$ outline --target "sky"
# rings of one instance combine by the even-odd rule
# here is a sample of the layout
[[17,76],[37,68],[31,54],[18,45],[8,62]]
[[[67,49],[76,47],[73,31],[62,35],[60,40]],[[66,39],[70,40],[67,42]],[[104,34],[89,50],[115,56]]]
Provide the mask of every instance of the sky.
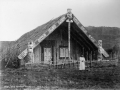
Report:
[[22,36],[24,34],[49,21],[50,20],[55,18],[61,15],[66,13],[68,8],[72,8],[72,12],[77,18],[84,26],[96,26],[96,27],[100,26],[119,27],[120,27],[120,0],[0,0],[0,41],[12,41],[16,40]]

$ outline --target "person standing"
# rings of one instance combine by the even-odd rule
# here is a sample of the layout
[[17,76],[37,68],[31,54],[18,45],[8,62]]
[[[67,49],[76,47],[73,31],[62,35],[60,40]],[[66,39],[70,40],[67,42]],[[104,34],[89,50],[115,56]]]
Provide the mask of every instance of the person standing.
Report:
[[79,70],[85,70],[85,59],[83,55],[81,55],[80,59]]

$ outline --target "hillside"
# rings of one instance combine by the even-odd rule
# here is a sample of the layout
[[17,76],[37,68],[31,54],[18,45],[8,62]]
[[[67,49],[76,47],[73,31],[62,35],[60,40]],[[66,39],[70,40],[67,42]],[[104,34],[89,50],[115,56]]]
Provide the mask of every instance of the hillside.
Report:
[[114,27],[100,27],[88,26],[90,27],[86,27],[86,28],[91,35],[97,40],[103,40],[103,48],[107,49],[111,49],[112,48],[119,42],[120,42],[120,28]]

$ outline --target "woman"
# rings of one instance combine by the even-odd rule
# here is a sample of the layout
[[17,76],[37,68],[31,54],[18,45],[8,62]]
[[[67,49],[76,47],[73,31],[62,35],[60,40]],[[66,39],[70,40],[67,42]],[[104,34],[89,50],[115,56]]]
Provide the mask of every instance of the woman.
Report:
[[79,70],[85,70],[85,59],[82,54],[80,58]]

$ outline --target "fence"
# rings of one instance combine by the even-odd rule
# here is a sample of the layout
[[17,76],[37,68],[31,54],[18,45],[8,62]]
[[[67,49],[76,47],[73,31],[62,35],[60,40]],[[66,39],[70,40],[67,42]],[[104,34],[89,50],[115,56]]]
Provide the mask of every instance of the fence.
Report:
[[[79,70],[80,62],[79,60],[63,60],[63,61],[55,63],[53,62],[48,63],[50,64],[38,63],[34,64],[36,63],[33,64],[28,64],[27,66],[31,67],[32,66],[46,66],[50,68],[63,69],[74,69]],[[89,61],[89,60],[85,62],[86,71],[87,70],[91,68],[97,68],[106,67],[117,66],[118,64],[117,60],[107,60],[97,61],[99,60]]]

